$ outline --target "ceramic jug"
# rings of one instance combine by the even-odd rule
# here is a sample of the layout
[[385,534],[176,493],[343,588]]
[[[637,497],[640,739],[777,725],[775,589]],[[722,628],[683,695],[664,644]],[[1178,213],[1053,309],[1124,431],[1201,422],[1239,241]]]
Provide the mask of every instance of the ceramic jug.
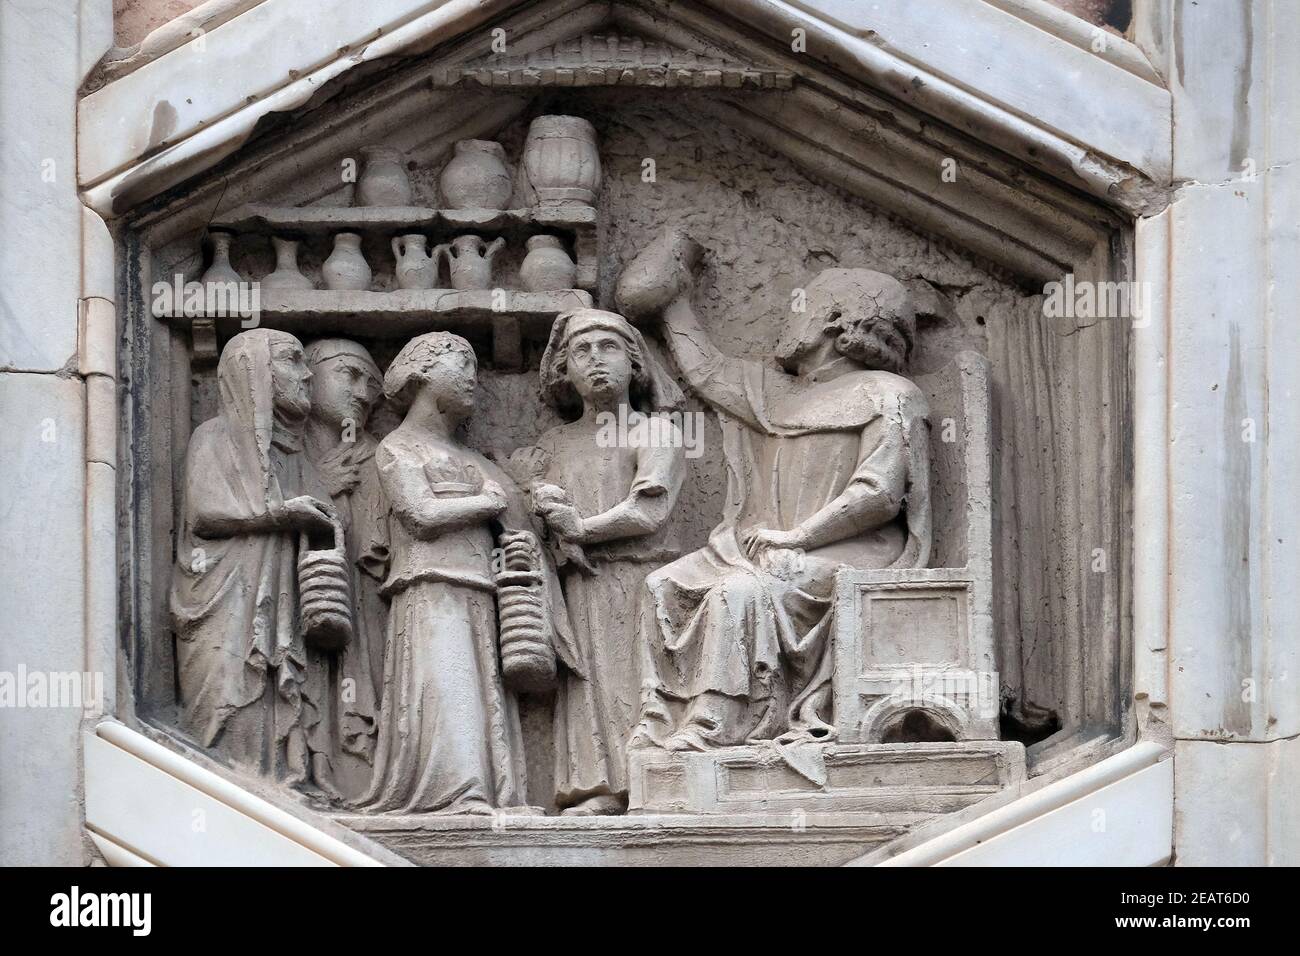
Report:
[[201,280],[205,285],[211,283],[238,283],[242,281],[240,275],[235,271],[230,262],[230,248],[234,237],[232,233],[214,231],[209,234],[213,247],[213,257],[211,265],[203,274]]
[[364,166],[356,187],[354,204],[358,206],[409,206],[412,201],[412,188],[405,166],[405,156],[399,149],[387,146],[367,146],[360,150]]
[[447,255],[452,287],[457,290],[481,290],[491,287],[492,258],[505,244],[504,238],[498,238],[489,243],[473,234],[456,237],[451,243],[438,246],[434,252],[435,256]]
[[447,207],[453,209],[481,208],[490,209],[503,209],[509,202],[514,187],[505,160],[505,151],[499,143],[482,140],[463,140],[456,143],[454,156],[441,173],[439,184]]
[[335,236],[333,250],[323,265],[322,270],[326,288],[330,290],[352,290],[359,291],[369,289],[372,273],[360,249],[361,237],[358,233],[342,232]]
[[273,237],[272,242],[275,249],[277,266],[275,270],[260,280],[263,288],[278,289],[314,289],[312,281],[300,272],[297,262],[298,240]]
[[565,250],[561,240],[555,236],[542,234],[530,237],[525,244],[528,251],[520,268],[520,281],[526,291],[535,292],[555,291],[573,288],[576,280],[576,266]]
[[391,244],[396,262],[395,275],[399,289],[433,289],[437,281],[439,261],[436,249],[432,254],[427,251],[427,240],[423,234],[409,234],[393,238]]

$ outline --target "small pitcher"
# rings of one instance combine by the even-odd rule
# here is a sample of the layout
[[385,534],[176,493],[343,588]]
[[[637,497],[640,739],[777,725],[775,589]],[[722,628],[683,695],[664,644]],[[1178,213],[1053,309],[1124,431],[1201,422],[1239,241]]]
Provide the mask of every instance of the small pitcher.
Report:
[[290,290],[309,290],[314,288],[313,282],[300,272],[297,262],[298,240],[273,236],[272,241],[275,250],[277,266],[275,270],[261,279],[262,288]]
[[492,259],[505,244],[504,238],[498,238],[489,243],[478,236],[470,234],[457,237],[449,244],[444,244],[435,248],[433,256],[438,257],[445,253],[448,260],[452,288],[462,291],[488,289],[491,285]]
[[439,269],[439,256],[437,248],[432,254],[427,251],[427,240],[423,234],[408,234],[393,238],[391,244],[396,262],[395,275],[399,289],[427,290],[435,287]]
[[333,251],[323,264],[322,271],[326,289],[335,291],[344,290],[360,291],[369,289],[372,277],[372,272],[363,255],[361,248],[361,237],[358,233],[342,232],[335,235]]

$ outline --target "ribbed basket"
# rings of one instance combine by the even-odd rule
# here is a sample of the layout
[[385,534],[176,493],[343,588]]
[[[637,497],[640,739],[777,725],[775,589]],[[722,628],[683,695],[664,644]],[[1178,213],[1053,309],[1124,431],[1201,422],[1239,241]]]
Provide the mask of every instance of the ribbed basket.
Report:
[[353,618],[350,569],[346,553],[342,526],[336,522],[334,528],[334,544],[332,548],[312,550],[307,533],[300,534],[298,568],[299,598],[304,640],[310,646],[323,651],[338,651],[348,644],[353,636]]
[[541,554],[535,538],[530,535],[525,539],[512,542],[505,547],[503,570],[496,576],[500,650],[504,683],[512,690],[520,692],[539,692],[554,686],[557,668],[552,638],[552,630],[545,596]]

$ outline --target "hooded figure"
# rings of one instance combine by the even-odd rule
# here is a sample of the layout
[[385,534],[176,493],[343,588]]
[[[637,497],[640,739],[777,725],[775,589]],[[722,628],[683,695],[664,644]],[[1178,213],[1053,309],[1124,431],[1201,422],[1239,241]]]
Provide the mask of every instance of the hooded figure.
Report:
[[313,774],[320,786],[328,788],[325,728],[321,718],[322,672],[329,662],[305,648],[300,627],[297,564],[299,533],[329,534],[332,530],[329,495],[303,451],[302,434],[310,404],[302,345],[291,334],[256,328],[233,337],[224,349],[218,366],[219,414],[194,430],[187,456],[180,531],[170,597],[171,618],[177,637],[177,656],[183,724],[199,741],[252,771],[302,784]]
[[639,314],[661,314],[668,348],[694,391],[718,412],[729,484],[723,517],[704,547],[649,575],[641,625],[647,693],[633,742],[681,750],[700,750],[767,739],[826,740],[834,736],[829,711],[834,580],[839,569],[920,568],[928,566],[930,543],[928,406],[921,390],[900,374],[911,350],[916,318],[907,290],[891,276],[863,269],[824,270],[807,287],[807,320],[796,325],[777,348],[781,367],[726,356],[713,347],[690,305],[691,271],[702,250],[685,235],[669,233],[643,251],[619,280],[618,301]]
[[534,508],[546,523],[548,540],[561,566],[563,589],[582,670],[561,670],[554,715],[556,802],[563,812],[573,814],[619,813],[627,809],[628,779],[625,747],[637,717],[640,693],[637,645],[638,600],[648,571],[681,554],[671,516],[686,471],[681,431],[665,413],[681,405],[684,395],[647,348],[641,333],[617,313],[582,308],[557,317],[541,364],[540,381],[543,400],[575,420],[545,432],[534,447],[515,451],[510,464],[518,479],[530,489]]

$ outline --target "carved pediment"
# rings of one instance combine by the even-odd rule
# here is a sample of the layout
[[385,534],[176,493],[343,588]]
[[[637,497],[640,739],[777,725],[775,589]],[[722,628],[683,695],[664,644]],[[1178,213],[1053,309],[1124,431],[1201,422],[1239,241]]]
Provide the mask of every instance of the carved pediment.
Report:
[[[849,82],[817,52],[795,51],[693,2],[667,4],[649,0],[589,5],[571,0],[520,11],[424,46],[387,73],[368,63],[369,76],[315,90],[307,104],[280,115],[245,161],[200,186],[220,214],[250,203],[266,203],[268,191],[291,197],[294,205],[318,202],[339,183],[331,164],[376,138],[396,142],[416,159],[438,160],[457,138],[493,138],[514,120],[543,106],[540,98],[570,93],[616,96],[621,89],[668,97],[690,91],[692,106],[720,126],[736,129],[766,149],[786,156],[807,174],[1009,271],[1015,279],[1038,285],[1105,253],[1119,220],[1054,180],[1008,160],[983,140],[979,129],[958,129],[935,122],[890,91]],[[509,41],[503,53],[492,49],[500,34]],[[1070,176],[1088,172],[1089,166],[1070,167]]]

